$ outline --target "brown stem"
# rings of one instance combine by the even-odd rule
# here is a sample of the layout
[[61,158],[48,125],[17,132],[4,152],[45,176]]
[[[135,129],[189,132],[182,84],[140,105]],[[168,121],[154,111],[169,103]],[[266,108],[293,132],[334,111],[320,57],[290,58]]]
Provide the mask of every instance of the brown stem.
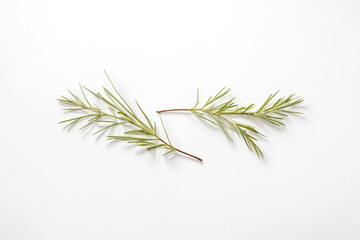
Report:
[[198,160],[202,162],[203,160],[200,158],[188,153],[176,148],[168,143],[166,142],[162,139],[160,137],[156,136],[157,138],[167,146],[183,154]]
[[158,113],[168,112],[175,111],[191,111],[191,109],[169,109],[165,110],[155,111]]

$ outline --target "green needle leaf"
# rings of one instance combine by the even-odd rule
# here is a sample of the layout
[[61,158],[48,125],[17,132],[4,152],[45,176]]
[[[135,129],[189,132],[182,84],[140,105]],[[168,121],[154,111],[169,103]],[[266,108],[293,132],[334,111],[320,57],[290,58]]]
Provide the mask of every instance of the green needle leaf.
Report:
[[[125,100],[119,93],[110,79],[107,73],[104,71],[108,79],[115,91],[118,97],[111,93],[107,88],[103,87],[104,95],[98,92],[97,93],[79,84],[84,101],[78,96],[69,90],[70,97],[60,96],[58,100],[60,104],[65,105],[64,110],[77,113],[83,115],[62,121],[58,123],[68,123],[68,126],[87,119],[86,123],[79,129],[81,130],[96,124],[97,123],[106,123],[107,125],[94,132],[93,135],[100,133],[120,125],[126,124],[131,130],[124,132],[127,136],[108,136],[108,140],[120,140],[135,144],[141,147],[146,147],[147,150],[152,150],[158,148],[162,148],[167,151],[166,154],[175,151],[192,157],[201,161],[201,159],[178,149],[172,146],[167,132],[162,121],[168,143],[157,135],[155,124],[153,125],[149,118],[137,102],[136,103],[142,114],[145,117],[147,124],[144,123]],[[91,105],[84,91],[84,89],[89,93],[97,100],[101,101],[106,106],[102,108],[95,103]]]
[[[293,111],[292,108],[303,102],[303,99],[292,94],[286,98],[284,97],[277,99],[275,102],[271,103],[278,93],[279,91],[269,95],[267,99],[263,103],[256,111],[253,111],[255,104],[251,104],[246,107],[242,106],[238,106],[235,102],[235,98],[227,99],[225,98],[231,90],[230,88],[223,88],[213,97],[209,97],[203,106],[199,106],[200,102],[198,93],[197,96],[195,107],[187,109],[185,108],[172,109],[157,111],[158,113],[180,111],[189,111],[201,119],[211,123],[219,127],[230,141],[232,141],[229,131],[235,131],[240,138],[243,139],[246,145],[250,151],[255,153],[259,158],[263,158],[263,153],[257,145],[256,143],[257,139],[253,136],[267,137],[253,127],[253,126],[236,121],[231,117],[232,115],[241,116],[248,116],[264,120],[269,123],[279,127],[285,125],[285,120],[289,114],[302,114],[300,111]],[[206,115],[215,120],[213,121],[206,117]]]

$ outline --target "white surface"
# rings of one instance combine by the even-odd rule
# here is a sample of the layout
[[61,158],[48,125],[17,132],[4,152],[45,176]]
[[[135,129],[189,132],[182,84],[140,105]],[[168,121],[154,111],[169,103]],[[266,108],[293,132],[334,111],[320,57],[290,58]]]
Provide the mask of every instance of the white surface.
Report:
[[[0,78],[1,84],[0,155],[0,240],[23,239],[127,239],[234,239],[319,240],[338,239],[345,240],[360,239],[360,165],[358,149],[359,121],[360,1],[90,1],[0,0]],[[197,86],[204,98],[225,86],[231,87],[240,104],[259,103],[269,94],[281,88],[281,96],[294,92],[304,98],[304,117],[291,117],[285,130],[277,130],[266,125],[260,127],[269,137],[259,143],[265,154],[264,162],[247,151],[242,140],[231,145],[222,133],[190,115],[168,114],[163,116],[174,143],[182,149],[203,157],[204,165],[178,155],[164,160],[160,151],[144,153],[141,149],[122,143],[109,144],[105,139],[92,137],[90,132],[68,131],[56,123],[66,117],[55,99],[68,88],[77,92],[79,82],[94,90],[108,84],[103,73],[105,68],[130,103],[136,98],[153,119],[159,120],[155,110],[171,107],[186,107],[194,104]]]

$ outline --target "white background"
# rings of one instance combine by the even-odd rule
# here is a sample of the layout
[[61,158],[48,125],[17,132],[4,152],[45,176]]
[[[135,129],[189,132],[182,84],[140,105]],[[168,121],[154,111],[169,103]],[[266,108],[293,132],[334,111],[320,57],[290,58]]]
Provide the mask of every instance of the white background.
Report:
[[[359,124],[360,2],[355,0],[297,1],[90,1],[0,0],[0,239],[52,240],[59,239],[167,239],[208,239],[345,240],[360,239],[360,193]],[[280,89],[280,95],[297,94],[305,99],[302,117],[293,116],[288,119],[286,129],[277,129],[265,124],[256,125],[269,137],[258,142],[266,157],[262,161],[249,152],[241,139],[230,144],[221,131],[188,114],[167,114],[162,116],[175,146],[204,158],[203,164],[178,155],[163,159],[162,151],[148,152],[124,143],[108,143],[106,136],[92,137],[90,131],[80,132],[75,128],[68,130],[56,123],[68,117],[55,99],[69,88],[79,94],[78,82],[97,91],[102,85],[109,86],[102,69],[107,71],[126,99],[133,104],[136,98],[154,120],[160,122],[155,110],[173,107],[191,107],[195,101],[196,87],[200,87],[202,100],[223,87],[231,87],[240,104],[260,103],[271,93]]]

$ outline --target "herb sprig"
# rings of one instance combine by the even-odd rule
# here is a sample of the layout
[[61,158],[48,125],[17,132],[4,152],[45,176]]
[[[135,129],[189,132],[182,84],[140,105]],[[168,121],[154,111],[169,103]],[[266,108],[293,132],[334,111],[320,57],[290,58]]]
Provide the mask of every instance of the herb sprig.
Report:
[[219,127],[230,141],[232,141],[229,131],[235,131],[239,137],[243,139],[246,145],[250,151],[255,153],[259,158],[263,158],[263,153],[256,143],[258,137],[266,137],[252,126],[238,122],[229,116],[233,115],[248,115],[262,119],[276,126],[285,126],[284,122],[289,114],[301,114],[301,112],[291,110],[294,106],[303,102],[303,99],[292,94],[288,98],[283,97],[278,99],[273,103],[271,103],[279,91],[270,95],[260,107],[254,110],[256,104],[251,104],[247,106],[241,106],[235,103],[235,96],[229,100],[224,100],[231,90],[230,88],[223,88],[213,97],[209,97],[207,101],[200,107],[199,92],[197,89],[197,96],[195,105],[191,108],[170,109],[157,111],[157,113],[180,111],[186,111],[191,112],[201,119],[206,121]]
[[[158,148],[162,148],[166,150],[164,156],[174,152],[178,152],[200,161],[202,161],[202,159],[179,149],[172,145],[169,136],[161,119],[161,123],[166,136],[166,140],[160,137],[157,130],[156,123],[152,123],[138,103],[137,101],[136,104],[142,114],[144,119],[141,119],[119,93],[110,79],[107,73],[105,73],[113,88],[116,95],[103,86],[104,95],[99,92],[94,92],[85,87],[80,84],[80,88],[83,98],[83,99],[68,90],[70,94],[70,97],[61,96],[61,98],[57,99],[60,103],[66,106],[65,111],[76,112],[82,112],[80,116],[59,122],[60,123],[68,123],[69,126],[82,121],[86,121],[86,124],[81,127],[80,130],[88,128],[88,127],[97,123],[105,124],[106,126],[93,133],[93,135],[106,131],[119,125],[125,124],[131,127],[133,129],[124,132],[124,135],[116,136],[108,136],[108,140],[121,140],[144,147],[148,150],[153,150]],[[95,104],[91,104],[86,95],[85,91],[87,92],[107,106],[110,111],[107,111]]]

